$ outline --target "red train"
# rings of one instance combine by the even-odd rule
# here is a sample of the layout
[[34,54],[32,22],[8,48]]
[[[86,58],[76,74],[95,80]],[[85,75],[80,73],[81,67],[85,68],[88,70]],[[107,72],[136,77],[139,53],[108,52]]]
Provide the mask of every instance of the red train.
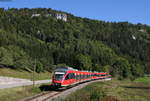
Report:
[[58,67],[54,72],[52,79],[52,86],[56,87],[57,88],[61,88],[71,86],[84,82],[93,80],[102,79],[111,79],[111,75],[107,74],[109,73],[101,72],[95,72],[85,71],[81,71],[74,69],[70,67]]

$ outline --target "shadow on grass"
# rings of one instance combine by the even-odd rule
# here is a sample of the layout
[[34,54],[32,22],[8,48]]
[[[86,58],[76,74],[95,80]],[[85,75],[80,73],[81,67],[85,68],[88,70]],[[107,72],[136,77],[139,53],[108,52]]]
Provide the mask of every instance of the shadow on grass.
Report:
[[39,87],[41,91],[51,91],[55,89],[50,85],[42,85]]
[[59,89],[51,85],[42,85],[39,87],[41,91],[62,91],[62,89]]
[[150,87],[141,87],[137,86],[139,87],[135,86],[123,86],[121,87],[125,88],[138,89],[145,89],[150,90]]
[[17,69],[13,66],[5,65],[0,64],[0,68],[6,68],[13,69]]

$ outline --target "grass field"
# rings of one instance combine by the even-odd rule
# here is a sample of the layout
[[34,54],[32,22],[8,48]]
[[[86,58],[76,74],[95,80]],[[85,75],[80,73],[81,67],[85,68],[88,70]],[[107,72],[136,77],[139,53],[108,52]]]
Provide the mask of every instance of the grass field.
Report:
[[[21,70],[17,70],[6,68],[0,68],[0,76],[5,76],[19,78],[29,79],[32,80],[33,78],[33,73]],[[51,73],[49,72],[44,72],[40,73],[35,73],[34,78],[35,76],[35,80],[39,80],[50,79],[51,77]]]
[[[116,80],[111,80],[113,81],[103,82],[99,82],[91,84],[71,94],[65,99],[63,101],[150,101],[150,83],[144,83],[134,82],[126,80],[122,81]],[[61,99],[56,99],[56,101],[62,101]]]
[[150,77],[140,77],[142,78],[138,78],[134,81],[137,82],[141,82],[150,83]]
[[32,96],[41,92],[43,91],[41,90],[40,89],[40,85],[36,85],[34,89],[33,90],[32,86],[17,87],[16,88],[2,89],[0,91],[0,101],[19,101],[19,100],[27,97]]

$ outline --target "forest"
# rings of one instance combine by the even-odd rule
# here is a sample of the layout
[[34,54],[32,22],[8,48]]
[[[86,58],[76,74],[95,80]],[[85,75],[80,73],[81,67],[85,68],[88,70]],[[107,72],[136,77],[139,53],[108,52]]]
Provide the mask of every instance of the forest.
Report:
[[[36,66],[36,72],[52,71],[55,68],[60,65],[66,65],[81,70],[99,71],[104,72],[109,72],[113,76],[119,77],[120,79],[125,78],[132,78],[142,76],[145,74],[150,74],[150,26],[141,23],[135,24],[127,22],[109,22],[78,17],[66,12],[58,11],[48,8],[31,8],[33,9],[25,8],[18,9],[14,8],[5,9],[0,7],[0,67],[10,68],[15,69],[21,69],[31,72]],[[67,17],[67,22],[62,19],[57,19],[57,14],[65,14]]]

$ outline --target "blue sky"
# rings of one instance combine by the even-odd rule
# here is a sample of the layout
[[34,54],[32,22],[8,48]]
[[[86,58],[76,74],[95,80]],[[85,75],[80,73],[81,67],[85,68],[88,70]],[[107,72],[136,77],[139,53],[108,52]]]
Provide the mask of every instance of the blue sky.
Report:
[[23,7],[30,8],[35,8],[39,7],[46,8],[51,8],[57,10],[59,10],[74,14],[76,16],[85,17],[93,19],[101,20],[106,21],[117,21],[115,22],[123,21],[127,21],[133,23],[141,23],[150,25],[150,0],[13,0],[11,1],[7,0],[8,1],[4,2],[6,0],[0,0],[0,7],[3,8],[25,8]]

